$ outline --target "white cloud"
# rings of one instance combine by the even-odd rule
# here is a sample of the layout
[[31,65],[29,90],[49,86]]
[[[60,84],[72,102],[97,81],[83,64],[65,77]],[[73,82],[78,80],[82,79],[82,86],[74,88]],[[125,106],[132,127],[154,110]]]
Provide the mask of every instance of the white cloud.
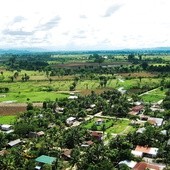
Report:
[[0,3],[0,48],[8,47],[51,47],[62,50],[97,49],[137,48],[153,47],[160,46],[168,46],[170,43],[170,22],[169,18],[170,14],[170,0],[11,0],[6,0]]

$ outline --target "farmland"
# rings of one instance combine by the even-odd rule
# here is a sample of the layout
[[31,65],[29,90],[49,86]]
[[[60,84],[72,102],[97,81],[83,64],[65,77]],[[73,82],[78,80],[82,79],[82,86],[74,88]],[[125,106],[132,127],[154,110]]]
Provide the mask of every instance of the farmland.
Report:
[[[24,103],[28,101],[35,102],[42,102],[46,100],[54,100],[57,98],[63,98],[68,97],[69,92],[69,88],[73,82],[71,79],[71,81],[65,80],[60,80],[56,81],[52,81],[51,83],[48,81],[36,81],[20,82],[16,82],[6,83],[4,82],[0,84],[0,87],[8,87],[10,92],[6,93],[1,93],[0,101],[3,102],[7,101],[11,101],[20,103]],[[127,90],[131,89],[134,87],[138,87],[146,85],[155,87],[155,85],[159,86],[159,83],[160,79],[158,78],[153,79],[149,78],[143,78],[141,82],[137,79],[133,79],[120,81],[119,79],[109,79],[106,87],[102,88],[100,87],[99,80],[82,80],[78,81],[76,88],[76,91],[84,93],[85,91],[89,91],[93,90],[100,91],[122,87]],[[63,93],[63,91],[65,91],[68,93]]]
[[[19,161],[21,169],[35,169],[36,160],[32,159],[44,154],[54,157],[58,162],[51,166],[62,167],[58,169],[90,169],[96,167],[95,169],[104,165],[101,169],[113,169],[110,167],[119,167],[119,161],[128,160],[138,161],[138,159],[133,156],[131,151],[135,149],[137,145],[145,146],[158,147],[162,149],[164,154],[167,145],[169,124],[169,110],[165,110],[169,108],[168,88],[170,87],[170,80],[168,71],[169,67],[167,57],[166,60],[158,58],[142,56],[138,54],[120,55],[115,56],[109,55],[88,54],[74,55],[42,55],[37,55],[36,57],[28,56],[24,56],[24,60],[21,56],[11,56],[4,61],[0,70],[0,120],[1,128],[0,139],[1,137],[0,150],[5,148],[9,154],[3,157],[0,166],[1,169],[6,166],[6,160],[12,157],[13,162],[13,167],[18,167]],[[22,141],[22,145],[15,146],[15,149],[6,147],[12,140]],[[155,160],[160,158],[164,161],[165,157],[160,154]],[[165,98],[161,104],[155,103]],[[111,166],[107,168],[108,160]],[[6,134],[9,128],[13,129]],[[43,165],[42,169],[46,169]],[[6,125],[11,124],[12,126]],[[72,96],[72,98],[67,97]]]

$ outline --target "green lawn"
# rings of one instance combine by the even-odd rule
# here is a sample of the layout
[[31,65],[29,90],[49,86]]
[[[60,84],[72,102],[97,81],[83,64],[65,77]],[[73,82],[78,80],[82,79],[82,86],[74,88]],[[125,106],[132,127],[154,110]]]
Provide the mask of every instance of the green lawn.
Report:
[[165,95],[166,89],[162,91],[160,89],[156,89],[155,91],[150,92],[147,94],[142,95],[141,98],[142,98],[144,102],[157,102],[163,99],[164,99]]
[[96,119],[92,119],[90,122],[85,125],[84,124],[84,128],[91,130],[93,130],[93,128],[94,124],[97,129],[95,130],[100,131],[104,130],[103,129],[103,124],[107,130],[109,128],[114,124],[115,120],[111,119],[102,119],[103,121],[104,122],[100,125],[96,125],[96,122],[98,118],[94,118]]
[[20,103],[24,103],[28,101],[28,100],[32,102],[42,102],[46,100],[55,100],[57,98],[65,98],[69,96],[67,94],[63,94],[54,92],[23,92],[19,93],[10,93],[4,94],[7,96],[3,98],[0,98],[0,102],[11,101]]
[[125,131],[125,133],[131,132],[129,131],[133,129],[130,125],[129,127],[130,120],[124,120],[126,119],[122,120],[118,119],[120,120],[115,121],[113,126],[105,131],[108,133],[113,133],[117,134],[122,133],[123,135]]
[[[29,81],[27,82],[20,82],[6,83],[2,83],[1,82],[0,87],[7,87],[9,88],[9,92],[7,93],[1,93],[0,96],[0,102],[5,101],[28,102],[27,101],[27,99],[30,99],[30,101],[35,102],[41,102],[48,99],[53,100],[54,100],[57,98],[63,98],[68,97],[68,94],[57,92],[59,90],[68,91],[69,89],[69,85],[72,83],[68,81],[57,81],[53,83],[50,84],[48,81],[42,81],[38,82],[34,81]],[[47,89],[53,90],[51,91],[47,92]],[[5,96],[5,97],[2,96],[6,95]]]
[[[113,133],[116,134],[127,134],[129,132],[134,130],[134,128],[133,127],[129,125],[130,121],[131,120],[125,119],[117,119],[119,120],[113,119],[102,119],[105,121],[100,125],[95,126],[98,128],[95,130],[101,131],[103,130],[103,126],[104,124],[106,129],[105,132],[107,132],[109,134]],[[93,126],[97,124],[96,123],[97,118],[96,118],[94,119],[93,119],[89,122],[84,125],[83,127],[89,130],[93,130]]]
[[0,124],[13,124],[16,119],[16,116],[0,116]]

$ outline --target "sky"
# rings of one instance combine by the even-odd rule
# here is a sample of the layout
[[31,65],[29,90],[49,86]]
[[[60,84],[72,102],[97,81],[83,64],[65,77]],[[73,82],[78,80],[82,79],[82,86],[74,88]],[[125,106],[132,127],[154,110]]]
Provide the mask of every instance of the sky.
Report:
[[164,47],[170,46],[170,0],[0,0],[0,48],[42,48],[60,50],[107,50],[143,48]]

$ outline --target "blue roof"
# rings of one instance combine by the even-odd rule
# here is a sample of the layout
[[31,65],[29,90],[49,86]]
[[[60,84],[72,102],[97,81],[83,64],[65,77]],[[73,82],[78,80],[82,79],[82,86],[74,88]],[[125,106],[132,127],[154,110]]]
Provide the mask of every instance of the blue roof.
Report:
[[51,164],[56,161],[56,158],[54,157],[47,156],[45,155],[41,155],[41,156],[35,159],[35,161],[42,163],[48,164],[52,165]]

